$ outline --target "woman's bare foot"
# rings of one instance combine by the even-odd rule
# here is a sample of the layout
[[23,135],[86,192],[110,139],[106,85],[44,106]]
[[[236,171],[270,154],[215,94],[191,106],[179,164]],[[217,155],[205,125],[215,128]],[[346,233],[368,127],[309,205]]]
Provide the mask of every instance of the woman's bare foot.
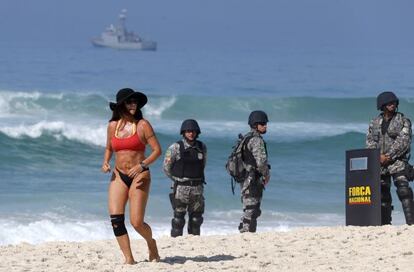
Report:
[[137,264],[137,262],[132,258],[128,258],[125,260],[125,264],[132,265]]
[[159,257],[156,241],[155,239],[152,239],[152,242],[148,243],[149,257],[149,261],[152,262],[159,262],[160,260],[160,255]]

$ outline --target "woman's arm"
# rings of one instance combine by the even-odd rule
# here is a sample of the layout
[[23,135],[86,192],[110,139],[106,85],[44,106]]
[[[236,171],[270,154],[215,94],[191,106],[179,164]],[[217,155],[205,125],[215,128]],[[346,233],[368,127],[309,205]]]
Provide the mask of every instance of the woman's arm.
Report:
[[102,172],[106,173],[111,171],[111,168],[109,162],[112,156],[113,152],[111,145],[111,139],[115,132],[116,122],[111,122],[108,124],[107,133],[107,139],[103,162],[101,169]]
[[162,153],[160,144],[159,143],[157,138],[151,125],[147,120],[144,120],[140,122],[144,138],[146,142],[146,143],[150,145],[152,151],[150,155],[142,162],[147,166],[154,162],[161,154]]

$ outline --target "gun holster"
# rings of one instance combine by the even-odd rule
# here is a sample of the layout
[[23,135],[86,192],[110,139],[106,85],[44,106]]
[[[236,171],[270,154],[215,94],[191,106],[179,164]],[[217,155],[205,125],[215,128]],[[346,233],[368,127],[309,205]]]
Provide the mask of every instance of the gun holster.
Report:
[[174,211],[176,207],[175,200],[175,193],[170,193],[169,196],[170,202],[173,209]]
[[178,183],[176,182],[174,182],[174,184],[172,188],[173,190],[173,192],[169,194],[169,197],[171,205],[173,209],[174,210],[175,210],[177,205],[176,206],[176,201],[175,196],[177,188]]

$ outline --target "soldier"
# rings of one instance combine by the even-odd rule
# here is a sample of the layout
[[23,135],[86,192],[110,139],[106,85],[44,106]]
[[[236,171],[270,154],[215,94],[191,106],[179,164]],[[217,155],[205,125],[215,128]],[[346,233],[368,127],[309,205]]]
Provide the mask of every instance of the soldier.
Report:
[[268,165],[268,159],[266,145],[261,135],[266,133],[268,120],[267,114],[262,111],[252,111],[249,117],[248,123],[252,130],[243,137],[248,137],[245,142],[245,147],[243,152],[244,162],[247,166],[246,169],[248,174],[245,179],[241,184],[241,201],[243,205],[243,214],[239,228],[239,232],[255,232],[257,225],[257,219],[261,214],[260,206],[264,187],[269,181],[270,177],[270,165]]
[[383,92],[377,96],[377,107],[382,113],[371,121],[366,139],[367,148],[375,148],[380,149],[381,177],[381,220],[382,224],[391,224],[392,202],[390,190],[391,184],[391,176],[397,189],[397,194],[401,202],[406,222],[409,226],[414,223],[414,214],[413,193],[409,185],[407,176],[410,165],[408,163],[410,156],[410,151],[412,132],[411,121],[398,111],[399,100],[393,92]]
[[182,236],[185,223],[185,215],[188,210],[188,234],[200,235],[200,227],[203,222],[204,204],[204,200],[203,191],[205,182],[204,177],[204,170],[206,162],[207,151],[206,147],[202,142],[197,140],[198,137],[201,132],[197,121],[192,119],[184,120],[181,126],[180,133],[183,137],[181,140],[171,145],[166,152],[164,163],[164,172],[173,182],[172,187],[173,191],[170,195],[170,199],[174,212],[174,216],[171,223],[172,224],[171,235],[173,237]]

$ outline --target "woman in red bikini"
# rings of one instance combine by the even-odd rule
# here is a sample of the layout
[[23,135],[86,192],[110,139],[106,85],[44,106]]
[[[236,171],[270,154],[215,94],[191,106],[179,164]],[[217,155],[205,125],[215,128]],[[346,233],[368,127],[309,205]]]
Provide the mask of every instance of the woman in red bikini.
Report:
[[[148,198],[151,181],[149,167],[161,154],[161,148],[152,127],[148,121],[143,118],[142,113],[140,109],[147,103],[147,98],[145,94],[133,90],[129,88],[124,88],[119,91],[116,96],[116,103],[110,103],[110,107],[113,112],[113,116],[109,122],[107,133],[107,141],[102,168],[103,173],[110,172],[111,168],[109,162],[114,151],[115,153],[115,163],[109,188],[109,211],[114,232],[119,245],[125,257],[125,264],[132,264],[136,263],[131,251],[130,242],[124,222],[125,207],[128,200],[130,209],[130,221],[135,230],[146,240],[149,252],[149,261],[159,261],[159,257],[156,242],[152,237],[152,232],[150,226],[144,222],[145,210]],[[145,148],[148,143],[152,151],[148,157],[145,157]]]

